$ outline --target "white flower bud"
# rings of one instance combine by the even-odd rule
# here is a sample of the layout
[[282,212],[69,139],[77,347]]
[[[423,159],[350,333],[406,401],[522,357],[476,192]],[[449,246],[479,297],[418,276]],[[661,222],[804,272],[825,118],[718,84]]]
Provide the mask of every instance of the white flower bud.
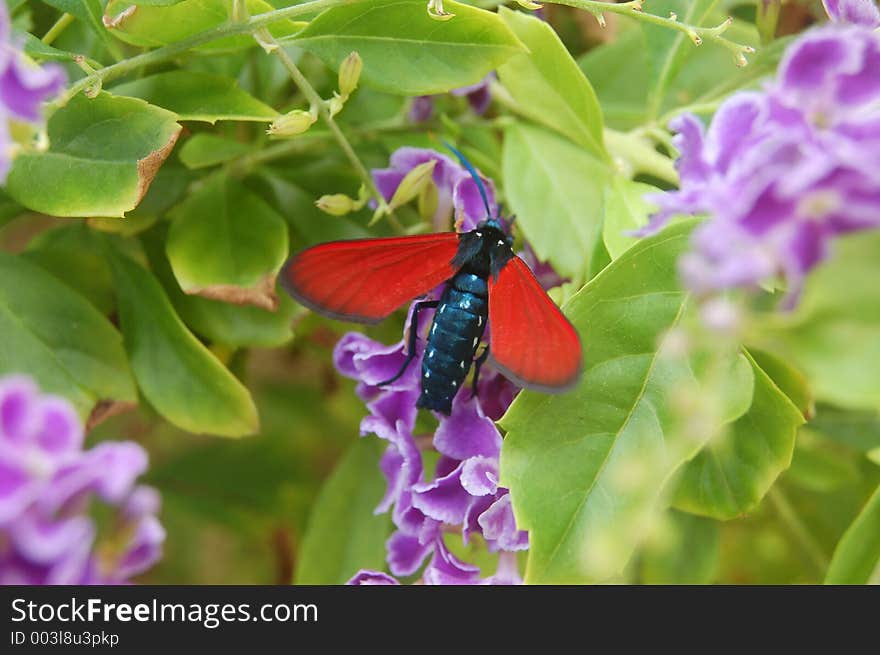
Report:
[[363,67],[363,62],[358,52],[354,51],[349,54],[343,61],[339,70],[338,81],[340,94],[344,97],[349,96],[357,87],[358,83]]
[[303,110],[294,110],[275,119],[272,123],[267,131],[268,135],[285,137],[294,136],[305,133],[316,120],[315,116],[311,112]]

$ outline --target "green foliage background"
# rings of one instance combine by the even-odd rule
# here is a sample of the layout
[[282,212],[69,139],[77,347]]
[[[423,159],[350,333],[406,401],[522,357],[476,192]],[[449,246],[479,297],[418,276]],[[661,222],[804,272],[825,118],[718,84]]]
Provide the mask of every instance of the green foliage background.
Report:
[[[506,433],[501,465],[520,526],[530,530],[531,549],[523,567],[527,582],[746,583],[876,583],[880,558],[880,299],[880,237],[850,236],[812,277],[798,310],[785,315],[757,305],[742,339],[698,338],[684,354],[666,337],[697,328],[695,301],[680,287],[674,264],[695,222],[680,221],[652,239],[637,241],[624,233],[645,223],[651,208],[641,196],[677,184],[666,122],[684,109],[710,116],[722,99],[772,74],[790,35],[760,42],[752,2],[655,0],[644,11],[702,29],[735,16],[724,38],[695,47],[682,31],[615,10],[602,32],[591,15],[601,4],[571,0],[572,8],[547,4],[545,22],[512,5],[443,3],[453,20],[431,20],[422,0],[318,0],[297,5],[283,0],[6,1],[31,58],[65,64],[73,85],[48,111],[48,149],[28,148],[18,155],[0,200],[0,373],[27,372],[47,391],[67,396],[93,428],[88,439],[133,438],[152,456],[147,480],[162,491],[166,557],[142,581],[164,583],[342,583],[360,568],[382,568],[390,519],[372,514],[384,490],[377,438],[357,439],[363,404],[331,365],[332,346],[348,327],[313,315],[278,292],[274,280],[288,253],[325,240],[428,230],[414,203],[371,226],[369,208],[333,218],[313,205],[324,193],[357,196],[362,180],[330,123],[321,119],[296,139],[270,140],[265,128],[290,109],[307,109],[314,97],[291,80],[271,38],[323,99],[338,89],[336,70],[352,50],[364,59],[359,88],[334,120],[363,167],[383,167],[398,146],[438,147],[435,133],[454,141],[497,185],[523,239],[573,282],[554,292],[585,341],[585,376],[576,390],[558,397],[523,392],[499,424]],[[490,113],[480,118],[447,91],[477,82],[497,70]],[[434,117],[420,125],[406,120],[411,96],[436,93]],[[365,331],[388,344],[401,338],[402,316]],[[464,555],[492,572],[492,557],[478,545]],[[803,2],[791,18],[794,32],[813,20]],[[744,69],[732,59],[746,45],[758,48]]]

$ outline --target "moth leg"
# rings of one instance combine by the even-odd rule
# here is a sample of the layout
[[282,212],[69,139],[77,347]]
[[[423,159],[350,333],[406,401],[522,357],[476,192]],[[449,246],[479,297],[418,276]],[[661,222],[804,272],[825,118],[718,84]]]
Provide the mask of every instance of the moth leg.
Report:
[[472,396],[477,397],[477,386],[481,367],[488,357],[490,350],[489,344],[488,346],[487,344],[483,351],[474,361],[474,373],[472,383]]
[[407,355],[402,366],[395,376],[389,379],[380,383],[375,386],[386,386],[392,383],[401,377],[415,357],[418,329],[418,314],[423,309],[433,309],[439,306],[439,300],[431,300],[429,301],[422,301],[415,304],[413,311],[409,329],[409,335]]

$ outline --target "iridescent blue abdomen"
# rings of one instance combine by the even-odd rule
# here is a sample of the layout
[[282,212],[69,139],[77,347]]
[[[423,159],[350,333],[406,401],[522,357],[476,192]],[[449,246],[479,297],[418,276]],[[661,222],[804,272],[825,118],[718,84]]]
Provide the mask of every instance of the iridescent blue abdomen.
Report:
[[450,414],[452,400],[464,381],[470,369],[479,342],[485,329],[488,316],[488,287],[484,278],[471,272],[459,271],[448,283],[440,299],[428,337],[426,349],[422,359],[421,394],[416,406]]

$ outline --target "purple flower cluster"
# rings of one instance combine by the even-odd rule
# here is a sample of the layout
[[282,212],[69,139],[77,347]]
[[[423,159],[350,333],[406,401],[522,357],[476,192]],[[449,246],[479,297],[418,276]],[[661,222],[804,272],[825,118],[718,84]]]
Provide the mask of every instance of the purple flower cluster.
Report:
[[[147,468],[147,454],[134,442],[103,442],[86,451],[82,450],[84,436],[81,423],[69,402],[57,397],[41,394],[27,378],[11,377],[0,380],[0,584],[120,584],[147,569],[159,559],[165,534],[156,516],[159,506],[159,494],[150,487],[135,485],[136,478]],[[89,504],[96,498],[116,509],[115,523],[100,540],[95,523],[88,514]]]
[[10,22],[5,2],[0,4],[0,185],[4,182],[11,166],[11,152],[13,147],[8,124],[11,119],[37,124],[41,119],[41,103],[57,93],[66,83],[66,75],[61,67],[51,64],[40,67],[27,60],[11,39]]
[[697,117],[685,114],[670,123],[681,155],[677,163],[681,181],[680,190],[648,197],[661,208],[643,234],[656,230],[675,214],[706,214],[711,218],[694,232],[692,251],[679,262],[685,283],[699,294],[732,287],[751,287],[776,275],[786,278],[788,306],[796,301],[806,274],[827,256],[830,242],[838,235],[880,227],[880,37],[867,27],[835,23],[807,32],[787,49],[775,79],[761,92],[740,92],[723,102],[706,133]]
[[[450,220],[454,209],[456,225],[462,232],[472,229],[481,221],[486,218],[486,212],[476,183],[465,169],[450,158],[429,149],[403,147],[394,152],[390,159],[390,168],[373,170],[373,177],[379,191],[385,199],[390,201],[398,187],[408,172],[417,166],[432,160],[436,162],[432,175],[432,180],[438,190],[438,203],[432,221],[435,231],[445,231],[450,229]],[[483,180],[491,207],[495,207],[495,199],[494,188],[490,180]]]
[[[479,115],[484,114],[490,106],[492,98],[490,90],[490,83],[495,73],[491,73],[480,81],[472,85],[455,89],[450,92],[453,96],[465,97],[472,110]],[[425,122],[432,117],[434,109],[434,96],[430,95],[414,97],[409,110],[409,121],[416,123]]]
[[[516,527],[508,490],[498,485],[498,467],[502,439],[494,422],[506,411],[519,389],[488,365],[483,366],[475,398],[470,389],[464,389],[455,397],[450,416],[437,415],[439,424],[433,436],[415,437],[416,403],[420,393],[419,362],[425,341],[418,340],[416,358],[402,377],[381,389],[375,385],[396,375],[406,356],[407,335],[397,344],[387,346],[356,332],[345,335],[335,347],[335,365],[341,373],[358,381],[357,393],[365,402],[369,413],[361,423],[362,436],[372,432],[389,443],[380,465],[389,486],[376,512],[391,511],[396,530],[387,542],[387,559],[391,573],[397,576],[413,576],[429,559],[420,576],[425,584],[515,584],[520,582],[515,553],[528,548],[528,534]],[[380,191],[389,199],[407,171],[431,158],[437,160],[433,178],[440,192],[443,217],[455,210],[461,230],[473,229],[486,215],[476,187],[466,170],[451,160],[431,150],[403,148],[393,154],[390,168],[373,172]],[[499,553],[498,568],[494,575],[482,579],[478,568],[453,556],[443,535],[459,533],[466,544],[476,535],[481,536],[490,551]],[[396,579],[382,572],[361,571],[349,583],[354,584],[397,584]],[[440,455],[433,468],[427,467],[422,450],[431,447]],[[430,311],[420,315],[420,329],[430,326]],[[491,210],[496,212],[491,183],[487,183]]]

